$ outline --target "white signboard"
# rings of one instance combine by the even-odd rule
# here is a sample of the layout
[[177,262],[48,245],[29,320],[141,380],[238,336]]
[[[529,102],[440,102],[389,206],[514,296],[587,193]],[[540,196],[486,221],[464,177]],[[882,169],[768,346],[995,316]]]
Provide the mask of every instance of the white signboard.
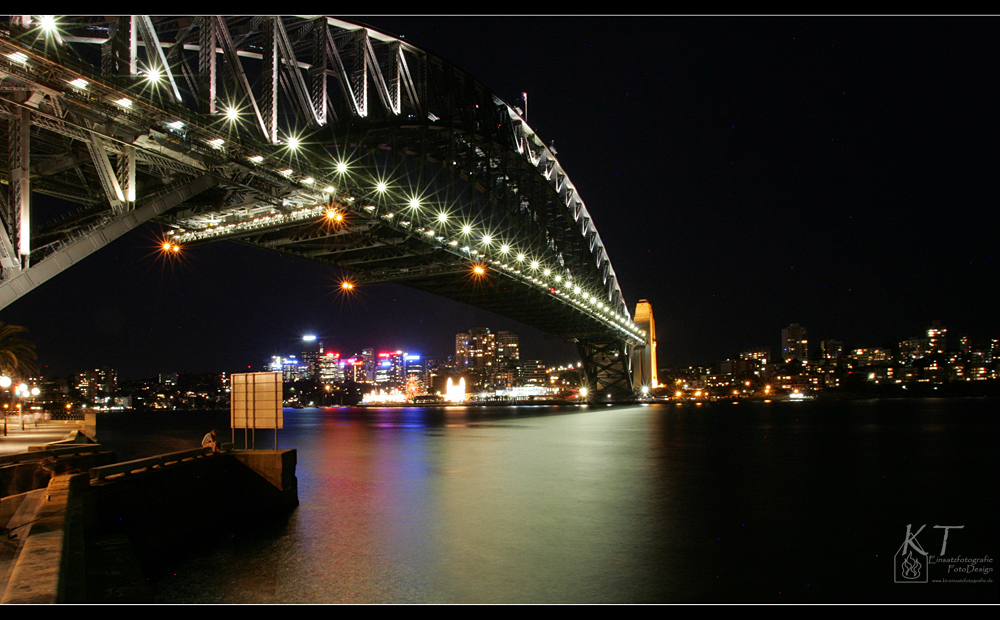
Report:
[[278,372],[259,372],[257,373],[246,373],[232,374],[230,383],[231,389],[230,397],[231,403],[231,428],[235,430],[239,428],[252,429],[283,428],[282,409],[283,400],[282,389],[282,374]]

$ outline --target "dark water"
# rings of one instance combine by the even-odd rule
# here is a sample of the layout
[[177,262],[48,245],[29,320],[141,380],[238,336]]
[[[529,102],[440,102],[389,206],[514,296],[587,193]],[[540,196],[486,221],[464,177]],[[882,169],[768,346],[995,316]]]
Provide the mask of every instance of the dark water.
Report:
[[[153,583],[157,603],[642,603],[715,602],[997,602],[996,574],[992,583],[893,583],[893,557],[904,541],[907,524],[927,526],[918,539],[930,553],[938,553],[943,531],[933,525],[965,526],[949,530],[947,556],[990,556],[993,569],[997,559],[996,477],[1000,402],[978,398],[839,402],[731,403],[575,408],[314,409],[286,410],[278,447],[298,449],[299,508],[286,520],[249,535],[220,536],[218,544],[196,552]],[[98,420],[98,438],[125,459],[193,447],[210,427],[228,428],[228,413],[113,414]],[[255,438],[258,448],[273,448],[275,436],[268,430]]]

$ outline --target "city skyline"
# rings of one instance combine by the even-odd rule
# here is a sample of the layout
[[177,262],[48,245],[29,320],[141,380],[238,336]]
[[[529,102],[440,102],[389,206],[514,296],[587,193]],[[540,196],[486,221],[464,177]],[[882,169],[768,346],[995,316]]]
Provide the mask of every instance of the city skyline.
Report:
[[[463,68],[513,104],[528,92],[527,122],[557,151],[600,231],[632,312],[640,299],[649,299],[656,316],[660,366],[706,363],[758,345],[776,346],[776,331],[796,321],[821,338],[835,338],[849,346],[877,346],[918,334],[933,318],[974,339],[996,337],[996,318],[985,298],[997,287],[992,142],[996,129],[997,85],[984,77],[995,73],[996,42],[984,18],[536,18],[365,17],[355,19],[398,36]],[[27,327],[44,366],[61,375],[106,363],[126,376],[150,376],[159,372],[242,371],[285,346],[306,331],[356,347],[375,336],[374,346],[423,350],[472,324],[521,333],[523,356],[566,363],[577,358],[575,348],[508,319],[394,285],[361,286],[350,298],[336,290],[336,275],[318,265],[228,243],[192,247],[170,259],[157,254],[157,229],[146,227],[115,242],[0,312],[0,320]],[[35,198],[36,221],[45,222],[48,205]]]

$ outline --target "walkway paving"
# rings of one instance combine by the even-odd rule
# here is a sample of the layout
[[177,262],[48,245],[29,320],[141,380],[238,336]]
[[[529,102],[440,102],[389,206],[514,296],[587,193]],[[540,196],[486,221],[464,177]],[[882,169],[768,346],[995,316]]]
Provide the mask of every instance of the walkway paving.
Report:
[[37,425],[26,420],[25,427],[23,431],[16,416],[7,418],[6,435],[3,430],[2,417],[0,417],[0,454],[7,454],[27,452],[29,446],[41,445],[66,438],[72,431],[81,428],[82,421],[39,421]]

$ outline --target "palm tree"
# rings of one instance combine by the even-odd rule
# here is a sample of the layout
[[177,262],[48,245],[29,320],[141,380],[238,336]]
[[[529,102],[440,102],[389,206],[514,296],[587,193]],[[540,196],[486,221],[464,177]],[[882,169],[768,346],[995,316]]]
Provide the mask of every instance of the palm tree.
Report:
[[19,334],[27,331],[26,327],[6,324],[0,321],[0,375],[12,376],[16,374],[29,375],[37,372],[38,368],[36,363],[37,357],[34,343],[20,337]]

